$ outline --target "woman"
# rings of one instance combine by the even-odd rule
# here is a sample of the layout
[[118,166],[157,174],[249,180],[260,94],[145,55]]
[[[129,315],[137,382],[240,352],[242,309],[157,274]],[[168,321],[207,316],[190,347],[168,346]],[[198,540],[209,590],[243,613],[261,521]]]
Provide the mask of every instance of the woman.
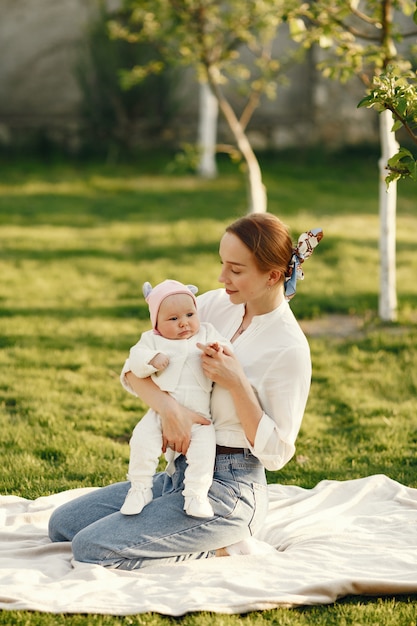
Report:
[[[172,476],[160,472],[154,479],[152,500],[139,515],[123,516],[120,510],[130,486],[129,482],[118,483],[92,492],[60,507],[50,517],[50,536],[53,541],[71,541],[75,560],[129,570],[157,564],[222,555],[226,546],[246,541],[260,529],[267,515],[268,502],[265,469],[279,470],[291,459],[308,396],[311,376],[311,363],[308,343],[288,305],[285,295],[285,285],[294,285],[296,265],[305,259],[295,254],[287,228],[273,214],[254,214],[239,219],[227,228],[221,240],[219,250],[222,268],[219,280],[226,287],[202,295],[198,299],[200,318],[213,324],[219,332],[233,342],[233,353],[229,350],[218,351],[201,345],[204,373],[215,382],[212,394],[212,417],[216,431],[217,453],[213,482],[208,495],[215,515],[207,520],[190,517],[184,512],[182,495],[186,452],[189,444],[192,425],[208,423],[201,416],[177,404],[173,398],[159,389],[149,378],[140,380],[129,371],[125,376],[125,384],[161,416],[163,429],[163,448],[169,447],[182,454],[176,459],[176,470]],[[313,251],[306,238],[302,244],[308,248],[305,258]],[[312,243],[317,245],[321,235]]]

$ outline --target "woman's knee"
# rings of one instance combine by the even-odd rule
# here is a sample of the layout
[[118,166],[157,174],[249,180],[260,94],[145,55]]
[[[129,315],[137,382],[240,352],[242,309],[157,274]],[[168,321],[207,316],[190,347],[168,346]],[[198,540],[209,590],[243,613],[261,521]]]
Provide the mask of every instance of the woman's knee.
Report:
[[97,541],[99,534],[96,529],[86,528],[77,533],[72,540],[72,551],[74,560],[79,562],[100,565],[106,567],[129,569],[135,568],[129,565],[129,561],[115,552],[110,548]]
[[63,516],[61,508],[58,508],[51,514],[48,525],[48,535],[52,542],[59,542],[70,541],[70,540],[66,531],[66,525],[64,522],[65,516]]
[[97,557],[97,553],[95,544],[93,539],[88,531],[89,530],[82,530],[76,534],[73,538],[72,543],[72,548],[73,556],[76,561],[91,563],[99,563],[99,559]]

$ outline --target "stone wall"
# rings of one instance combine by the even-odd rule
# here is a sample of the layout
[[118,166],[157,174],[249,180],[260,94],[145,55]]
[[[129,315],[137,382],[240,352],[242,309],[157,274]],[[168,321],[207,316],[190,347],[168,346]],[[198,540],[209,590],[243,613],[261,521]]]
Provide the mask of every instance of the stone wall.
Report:
[[[75,75],[75,67],[81,52],[86,26],[96,10],[96,0],[0,0],[1,15],[0,30],[0,145],[22,143],[34,132],[46,133],[50,139],[76,150],[79,138],[79,107],[81,95]],[[255,147],[271,148],[319,143],[331,146],[377,140],[376,116],[368,110],[357,110],[356,105],[363,94],[362,86],[354,81],[344,86],[326,81],[317,75],[310,61],[294,69],[290,87],[280,87],[278,98],[274,101],[264,101],[251,122],[248,132]],[[198,87],[188,74],[182,86],[182,107],[168,134],[174,142],[194,141],[197,131]],[[228,131],[224,123],[219,124],[219,140],[228,140]],[[108,0],[109,7],[118,1]]]

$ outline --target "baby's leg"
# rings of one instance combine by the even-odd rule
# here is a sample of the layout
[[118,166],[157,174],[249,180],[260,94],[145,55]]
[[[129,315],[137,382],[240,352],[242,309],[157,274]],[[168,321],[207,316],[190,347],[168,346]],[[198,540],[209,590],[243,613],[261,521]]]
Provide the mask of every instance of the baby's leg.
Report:
[[213,510],[207,495],[213,481],[213,476],[216,448],[216,440],[214,426],[195,424],[192,429],[192,433],[190,445],[186,455],[187,461],[187,469],[185,470],[184,487],[183,493],[185,501],[184,508],[187,514],[196,517],[213,517]]
[[120,510],[124,515],[134,515],[140,513],[144,506],[152,500],[152,481],[157,467],[162,445],[162,438],[160,422],[160,418],[154,411],[150,410],[144,416],[136,426],[132,434],[130,442],[130,457],[128,475],[131,485],[125,501]]

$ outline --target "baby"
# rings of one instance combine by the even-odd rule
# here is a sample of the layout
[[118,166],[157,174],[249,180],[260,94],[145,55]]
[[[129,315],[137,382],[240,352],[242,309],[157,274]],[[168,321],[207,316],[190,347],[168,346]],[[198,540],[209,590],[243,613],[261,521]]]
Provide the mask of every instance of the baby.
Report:
[[[143,284],[143,293],[148,304],[153,330],[144,332],[136,345],[132,347],[121,374],[121,383],[130,393],[134,393],[125,376],[130,370],[139,378],[151,377],[158,386],[172,395],[179,403],[211,420],[210,401],[212,382],[204,375],[201,364],[201,351],[196,344],[211,344],[219,349],[226,344],[230,349],[232,344],[219,335],[211,324],[199,322],[195,294],[199,290],[191,284],[187,286],[175,280],[165,280],[154,288],[148,283]],[[139,513],[152,499],[152,481],[162,449],[161,419],[151,408],[135,427],[130,443],[131,450],[128,473],[131,485],[120,513],[131,515]],[[192,429],[191,440],[186,456],[187,464],[184,481],[184,509],[187,514],[196,517],[213,517],[213,511],[207,494],[212,483],[216,448],[214,425],[195,424]],[[175,457],[180,456],[168,448],[166,455],[168,463],[166,470],[169,474],[173,474]]]

